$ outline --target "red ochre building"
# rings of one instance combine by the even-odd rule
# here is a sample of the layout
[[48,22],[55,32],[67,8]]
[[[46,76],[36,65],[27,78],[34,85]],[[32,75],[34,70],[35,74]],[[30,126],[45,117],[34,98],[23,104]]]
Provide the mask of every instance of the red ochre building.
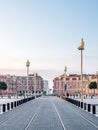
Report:
[[7,75],[0,75],[0,81],[3,81],[7,83],[7,90],[3,91],[5,90],[0,90],[0,95],[26,95],[28,92],[28,95],[31,95],[35,93],[37,94],[41,94],[43,91],[43,78],[36,73],[32,74],[31,73],[28,77],[28,87],[27,84],[27,76],[23,76]]
[[[54,77],[53,84],[53,93],[56,95],[60,96],[64,96],[68,93],[70,95],[76,96],[77,94],[77,96],[81,94],[82,89],[83,88],[83,95],[90,95],[94,94],[94,90],[93,89],[89,89],[89,86],[90,82],[94,81],[98,82],[97,81],[96,75],[89,75],[83,74],[83,86],[82,88],[81,86],[81,76],[76,74],[64,75],[64,74],[60,76],[59,76],[55,78]],[[96,95],[98,90],[98,89],[96,89],[95,92]]]

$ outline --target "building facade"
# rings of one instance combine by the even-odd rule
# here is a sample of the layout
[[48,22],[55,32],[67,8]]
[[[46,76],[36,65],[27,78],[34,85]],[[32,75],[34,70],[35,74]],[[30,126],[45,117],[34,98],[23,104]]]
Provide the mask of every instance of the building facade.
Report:
[[[61,96],[65,96],[67,94],[76,96],[77,95],[81,95],[81,91],[83,91],[83,95],[92,95],[94,91],[93,89],[89,89],[89,85],[92,81],[96,81],[97,83],[96,76],[94,75],[88,75],[84,74],[83,77],[83,86],[81,86],[81,79],[80,75],[74,74],[68,75],[64,75],[64,74],[60,76],[59,76],[55,78],[54,77],[53,84],[53,93],[56,95]],[[97,88],[95,91],[95,94],[97,94]]]
[[[33,93],[40,94],[43,92],[43,78],[36,73],[32,74],[31,73],[28,77],[28,79],[27,81],[27,76],[23,76],[7,75],[0,75],[0,81],[2,81],[6,83],[7,83],[7,90],[3,91],[5,90],[0,90],[0,94],[5,95],[25,95],[26,97],[27,93],[29,95],[35,94]],[[28,83],[26,82],[28,81]]]
[[49,86],[48,80],[44,80],[43,82],[44,86],[43,84],[44,88],[44,91],[47,93]]

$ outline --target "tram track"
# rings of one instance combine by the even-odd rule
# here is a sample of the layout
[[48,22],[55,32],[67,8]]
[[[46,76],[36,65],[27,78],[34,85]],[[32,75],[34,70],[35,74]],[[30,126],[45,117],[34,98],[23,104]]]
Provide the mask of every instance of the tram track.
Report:
[[[63,118],[61,113],[60,115],[60,110],[58,108],[55,103],[52,102],[53,108],[55,112],[56,113],[59,120],[60,125],[61,123],[62,130],[68,130],[68,126],[66,125],[64,124],[66,124],[64,120],[63,121],[64,116]],[[98,129],[98,125],[97,125],[89,119],[84,116],[80,111],[79,113],[78,110],[73,109],[72,111],[76,113],[77,113],[78,112],[78,114],[80,117],[86,121],[95,128]],[[30,125],[33,124],[34,119],[38,116],[39,113],[40,115],[40,107],[30,119],[27,125],[24,130],[29,130]]]
[[93,121],[86,117],[83,113],[79,112],[78,111],[79,110],[72,110],[77,113],[78,112],[79,116],[89,123],[93,126],[98,129],[98,125],[95,124],[94,121]]
[[64,130],[68,130],[66,126],[65,126],[60,114],[55,104],[53,102],[53,106],[56,112],[60,122],[63,129]]
[[41,107],[41,104],[39,107],[30,119],[26,126],[25,125],[25,129],[23,130],[28,130],[35,117],[38,115]]
[[[40,106],[35,113],[30,119],[29,121],[25,127],[25,129],[23,130],[31,130],[30,127],[30,126],[34,125],[34,122],[38,120],[38,115],[39,117],[41,113],[44,105],[40,105]],[[51,110],[55,112],[54,116],[55,115],[57,120],[59,120],[59,122],[60,130],[68,130],[66,126],[65,126],[60,114],[59,113],[59,112],[55,104],[53,103],[50,104],[53,106],[51,106],[53,110]],[[51,126],[51,124],[47,124],[50,126]],[[46,127],[46,123],[45,126],[43,127]],[[46,118],[48,118],[47,116]],[[42,109],[41,110],[41,108],[42,108]],[[45,120],[45,119],[44,118],[44,120]],[[41,129],[42,129],[42,128],[41,127]]]
[[[71,105],[75,108],[77,109],[70,109],[77,114],[77,112],[79,116],[91,125],[95,128],[98,129],[98,127],[97,123],[93,122],[95,121],[91,119],[93,118],[89,118],[88,115],[86,118],[86,114],[82,112],[82,111],[86,112],[84,110],[80,111],[79,109],[81,109],[76,106],[70,103],[69,102],[70,106],[71,106]],[[88,114],[90,114],[89,112]],[[65,101],[64,100],[64,102],[65,102]]]
[[[1,126],[4,122],[5,123],[10,120],[14,119],[14,118],[19,116],[17,115],[21,115],[21,111],[23,110],[25,104],[24,104],[20,106],[15,109],[14,109],[11,111],[10,109],[10,116],[9,113],[6,117],[5,115],[5,118],[0,120],[0,124]],[[35,102],[34,102],[33,105],[37,103]],[[30,104],[30,102],[26,102],[29,104]],[[2,117],[3,115],[4,114],[1,115]],[[13,113],[11,112],[13,111]],[[5,114],[7,113],[3,113]],[[17,110],[18,110],[18,111],[17,112]]]
[[[17,110],[13,109],[14,110],[14,113],[10,114],[10,116],[8,115],[7,114],[6,119],[2,119],[0,122],[0,125],[6,122],[10,119],[13,119],[16,115],[20,113],[19,108],[21,111],[22,106],[18,108],[18,110],[18,112],[16,114],[15,111],[17,111]],[[5,112],[4,114],[6,114]],[[11,110],[10,109],[10,111],[11,111]],[[3,116],[3,115],[2,114],[2,116]]]
[[[84,110],[84,112],[80,109],[72,104],[71,104],[67,102],[65,104],[65,100],[63,103],[62,101],[57,99],[51,100],[52,99],[47,100],[47,98],[42,98],[40,99],[39,99],[34,102],[28,102],[28,104],[24,105],[13,111],[7,114],[0,122],[0,129],[4,130],[7,126],[8,128],[8,130],[13,130],[14,127],[16,130],[20,129],[21,130],[32,130],[39,129],[37,130],[43,129],[47,130],[47,129],[65,130],[69,130],[73,129],[74,130],[78,130],[78,128],[83,128],[85,129],[83,130],[87,130],[90,128],[92,128],[92,130],[98,130],[98,128],[97,121],[95,117],[96,122],[94,123],[92,116],[88,114],[86,116],[86,112]],[[79,123],[76,119],[73,122],[73,116],[74,116],[81,121],[82,125],[84,123],[86,124],[82,127],[83,126],[80,124],[76,124]],[[88,129],[86,129],[87,126]]]

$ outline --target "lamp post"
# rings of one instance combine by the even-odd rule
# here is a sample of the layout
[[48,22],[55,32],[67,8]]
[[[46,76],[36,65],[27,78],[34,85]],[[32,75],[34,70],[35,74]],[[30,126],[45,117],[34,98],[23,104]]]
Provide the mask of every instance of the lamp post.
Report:
[[83,56],[84,44],[83,38],[82,38],[80,43],[80,47],[79,45],[78,50],[82,51],[81,52],[81,102],[83,102]]
[[96,75],[97,81],[97,99],[98,97],[98,71],[96,71]]
[[87,83],[87,89],[88,87],[87,95],[89,95],[89,91],[90,79],[89,75],[88,74]]
[[65,72],[64,75],[64,90],[66,91],[67,88],[66,83],[66,77],[67,67],[65,65],[64,72]]
[[15,76],[13,76],[12,79],[14,82],[15,87],[14,85],[14,87],[16,91],[16,94],[18,100],[18,96],[17,83],[17,77]]
[[27,99],[28,97],[28,89],[29,91],[28,86],[28,81],[29,71],[30,61],[28,60],[26,61],[27,73]]
[[34,73],[34,96],[36,99],[36,79],[37,73]]
[[58,93],[59,98],[61,94],[60,90],[61,84],[61,77],[59,77],[59,81],[58,92]]

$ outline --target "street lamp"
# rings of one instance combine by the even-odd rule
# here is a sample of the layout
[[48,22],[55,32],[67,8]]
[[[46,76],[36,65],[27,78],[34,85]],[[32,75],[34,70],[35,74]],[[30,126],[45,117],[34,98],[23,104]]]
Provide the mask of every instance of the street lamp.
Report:
[[87,81],[87,95],[89,95],[89,91],[90,79],[89,75],[88,74]]
[[83,102],[83,52],[82,52],[84,49],[84,42],[82,37],[80,44],[80,47],[79,45],[78,50],[82,51],[81,52],[81,102]]
[[65,65],[64,72],[65,72],[64,75],[66,75],[67,69],[67,67]]
[[17,83],[17,77],[15,76],[13,76],[12,79],[14,82],[15,87],[14,87],[16,91],[16,94],[18,100],[18,96]]
[[36,79],[37,73],[34,73],[34,96],[36,99],[36,84],[37,86]]
[[67,67],[65,65],[64,72],[65,72],[64,75],[65,76],[64,79],[64,89],[66,92],[67,87],[66,89],[67,85],[66,87],[66,77]]
[[97,99],[98,97],[98,71],[96,71],[96,75],[97,81]]
[[59,76],[59,80],[58,89],[58,95],[60,98],[61,95],[61,91],[60,93],[61,89],[60,91],[61,83],[61,76]]
[[29,71],[30,61],[28,60],[26,61],[27,73],[27,98],[28,96],[28,81]]

